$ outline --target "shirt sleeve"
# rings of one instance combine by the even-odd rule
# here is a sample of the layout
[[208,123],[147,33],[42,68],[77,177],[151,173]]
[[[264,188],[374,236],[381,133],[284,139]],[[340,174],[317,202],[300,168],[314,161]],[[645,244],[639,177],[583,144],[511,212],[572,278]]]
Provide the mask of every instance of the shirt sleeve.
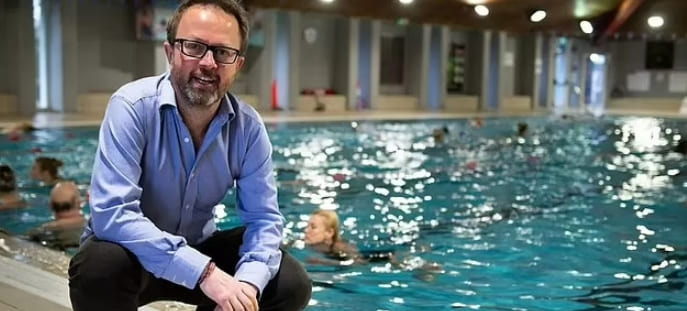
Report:
[[97,238],[119,244],[136,255],[143,267],[159,278],[193,289],[210,258],[189,246],[184,238],[162,231],[149,219],[143,215],[140,204],[142,189],[138,183],[142,175],[141,160],[145,146],[144,123],[134,104],[116,95],[111,98],[100,130],[99,143],[94,162],[90,200],[92,229]]
[[238,215],[246,228],[243,238],[243,243],[240,249],[240,259],[237,265],[235,277],[239,280],[250,283],[257,287],[260,295],[270,279],[275,276],[279,269],[282,254],[279,248],[282,240],[283,218],[279,210],[277,202],[277,192],[274,178],[271,158],[272,148],[263,122],[256,122],[257,124],[246,131],[246,152],[241,168],[241,173],[237,180],[237,201]]

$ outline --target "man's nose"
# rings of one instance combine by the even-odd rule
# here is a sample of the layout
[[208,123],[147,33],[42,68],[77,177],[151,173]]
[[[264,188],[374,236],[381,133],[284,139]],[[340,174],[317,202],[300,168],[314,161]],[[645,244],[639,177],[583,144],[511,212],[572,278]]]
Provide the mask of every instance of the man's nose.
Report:
[[214,52],[210,50],[208,50],[203,56],[200,60],[199,64],[204,67],[209,68],[215,68],[218,66],[217,65],[214,59]]

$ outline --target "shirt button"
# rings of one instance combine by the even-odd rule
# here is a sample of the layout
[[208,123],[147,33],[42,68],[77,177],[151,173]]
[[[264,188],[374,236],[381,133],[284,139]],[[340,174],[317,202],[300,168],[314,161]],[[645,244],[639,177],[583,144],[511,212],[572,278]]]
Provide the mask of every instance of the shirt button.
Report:
[[189,143],[190,140],[187,136],[185,139],[184,137],[184,142],[187,143]]

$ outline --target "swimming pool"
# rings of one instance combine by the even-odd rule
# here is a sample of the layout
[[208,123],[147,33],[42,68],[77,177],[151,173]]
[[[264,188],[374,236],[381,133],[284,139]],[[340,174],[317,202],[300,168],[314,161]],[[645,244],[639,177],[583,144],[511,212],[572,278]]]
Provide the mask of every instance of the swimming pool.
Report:
[[[287,223],[287,239],[298,241],[309,214],[317,208],[336,208],[342,220],[343,236],[366,251],[393,250],[407,264],[401,267],[383,263],[335,268],[307,266],[315,285],[310,310],[444,310],[467,309],[492,310],[687,310],[687,291],[684,286],[687,275],[687,222],[685,158],[667,151],[687,129],[687,121],[630,117],[593,120],[566,120],[542,118],[488,118],[483,129],[472,128],[467,120],[269,124],[279,189],[279,202]],[[57,156],[65,160],[64,175],[84,185],[88,184],[97,135],[95,128],[39,131],[17,143],[0,139],[0,163],[9,163],[16,169],[32,207],[26,210],[0,213],[0,225],[18,234],[48,219],[46,190],[27,181],[31,162],[35,155]],[[232,192],[217,211],[220,228],[236,226]],[[445,124],[450,129],[445,144],[434,144],[429,133]],[[523,139],[514,135],[518,122],[528,122],[531,133]],[[295,246],[291,251],[302,261],[314,254]],[[425,263],[440,263],[429,272],[419,268]]]

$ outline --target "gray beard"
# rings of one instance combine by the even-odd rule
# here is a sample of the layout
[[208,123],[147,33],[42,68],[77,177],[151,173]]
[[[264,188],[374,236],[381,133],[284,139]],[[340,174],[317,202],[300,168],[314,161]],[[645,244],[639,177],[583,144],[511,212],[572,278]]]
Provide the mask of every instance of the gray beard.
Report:
[[187,85],[183,89],[183,93],[186,98],[191,106],[210,106],[220,100],[220,95],[216,92],[205,92],[203,93],[197,92]]

